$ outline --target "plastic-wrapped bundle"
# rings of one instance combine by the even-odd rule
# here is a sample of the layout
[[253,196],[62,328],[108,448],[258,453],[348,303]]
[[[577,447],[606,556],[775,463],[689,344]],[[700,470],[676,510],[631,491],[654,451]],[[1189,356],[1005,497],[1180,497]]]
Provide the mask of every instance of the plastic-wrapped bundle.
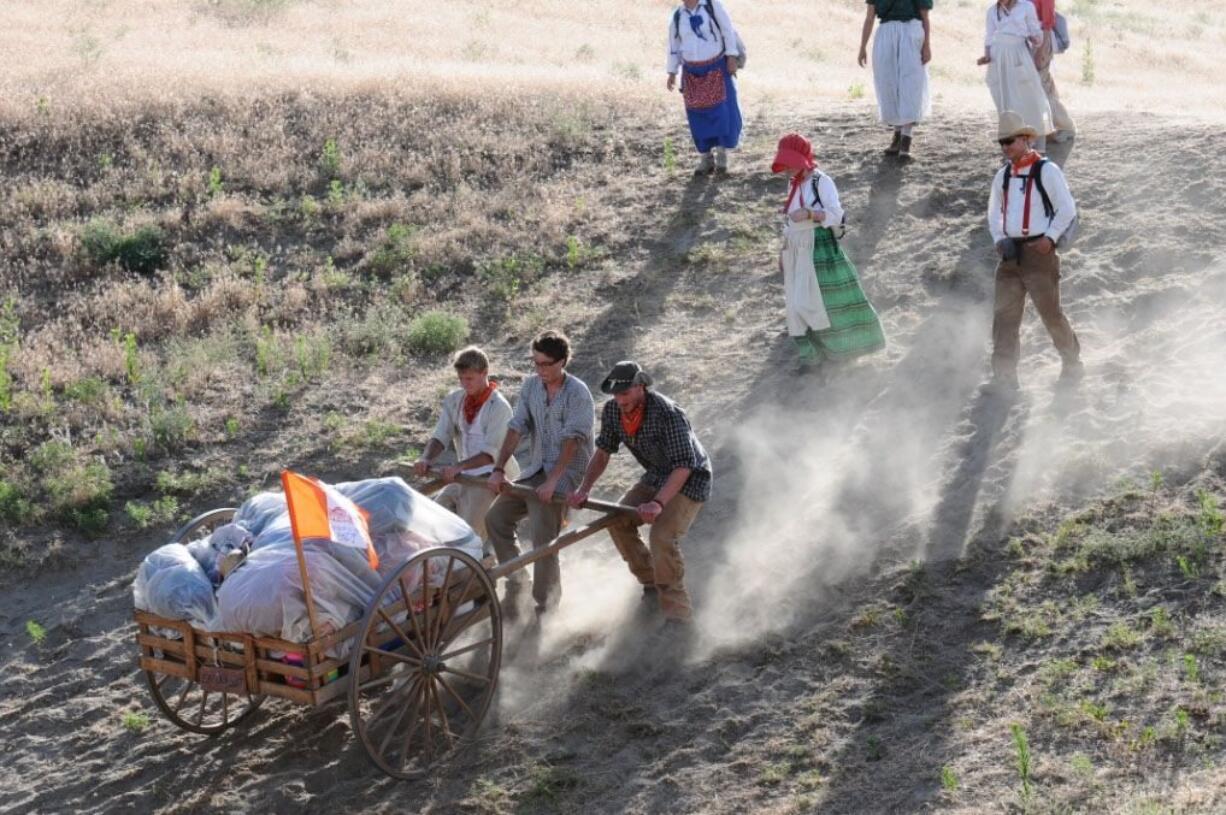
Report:
[[[483,542],[464,521],[395,477],[337,484],[336,489],[366,511],[373,544],[380,558],[379,572],[372,569],[362,551],[320,540],[303,543],[312,595],[320,625],[327,630],[337,630],[361,617],[385,577],[418,552],[440,546],[457,547],[480,561]],[[292,525],[283,493],[261,493],[246,501],[235,516],[235,522],[254,534],[248,559],[223,581],[217,595],[218,612],[212,630],[239,631],[274,636],[296,642],[307,641],[311,633],[293,540]],[[436,564],[428,575],[431,585],[441,585],[443,566]],[[422,578],[419,570],[406,577],[410,592],[415,591]],[[332,650],[337,656],[347,644]]]
[[[481,540],[466,522],[431,499],[413,489],[399,477],[391,477],[338,484],[335,488],[369,514],[370,533],[380,558],[380,572],[385,572],[387,567],[398,566],[418,551],[429,546],[446,546],[460,548],[480,561],[483,547]],[[405,533],[411,533],[411,537],[404,537]]]
[[243,503],[233,519],[233,523],[239,524],[249,531],[253,537],[259,538],[269,523],[285,515],[285,523],[288,524],[287,509],[285,494],[278,492],[266,492],[257,494]]
[[185,620],[200,628],[210,624],[216,610],[213,586],[208,576],[187,547],[178,543],[170,543],[159,548],[146,557],[139,568],[133,586],[133,597],[136,608],[171,619]]
[[206,573],[215,588],[223,579],[222,561],[232,552],[240,552],[244,554],[249,551],[253,540],[251,533],[242,524],[233,523],[220,526],[206,538],[188,543],[187,548]]
[[[217,613],[212,630],[237,631],[278,637],[296,642],[306,642],[312,635],[296,553],[292,545],[260,548],[253,551],[241,566],[226,578],[217,594]],[[317,618],[324,631],[337,630],[360,618],[374,595],[374,589],[333,554],[345,547],[328,547],[327,541],[305,543],[304,552]]]

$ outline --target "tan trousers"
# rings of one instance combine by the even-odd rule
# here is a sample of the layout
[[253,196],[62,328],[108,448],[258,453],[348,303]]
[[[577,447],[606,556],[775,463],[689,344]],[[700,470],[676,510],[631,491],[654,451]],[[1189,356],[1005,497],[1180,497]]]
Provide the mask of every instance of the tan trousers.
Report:
[[496,496],[486,487],[454,483],[446,486],[435,498],[437,503],[460,517],[471,526],[478,536],[484,541],[488,539],[485,517]]
[[1061,307],[1059,291],[1060,261],[1055,251],[1044,256],[1024,244],[1018,260],[1002,260],[997,268],[995,282],[992,367],[996,377],[1015,378],[1020,351],[1020,329],[1026,297],[1028,293],[1065,364],[1079,363],[1079,342]]
[[1060,100],[1050,69],[1053,57],[1053,33],[1049,30],[1044,32],[1042,44],[1034,51],[1034,61],[1041,80],[1042,87],[1047,95],[1052,115],[1052,125],[1057,131],[1061,131],[1071,135],[1075,135],[1076,129],[1074,121],[1066,108]]
[[[500,564],[519,556],[520,550],[516,530],[518,523],[526,517],[528,521],[527,535],[534,549],[547,545],[557,537],[566,516],[566,506],[556,504],[546,505],[534,500],[529,501],[513,495],[498,495],[486,515],[485,522],[490,541]],[[560,570],[557,554],[533,562],[533,596],[538,605],[551,607],[556,605],[561,599]],[[543,471],[516,483],[536,488],[545,481],[547,475]],[[522,584],[522,572],[516,572],[509,577],[509,583]]]
[[[667,619],[689,620],[692,614],[692,604],[684,583],[684,562],[678,545],[703,505],[679,493],[671,499],[651,526],[649,533],[650,551],[644,542],[634,518],[623,518],[609,529],[614,544],[634,575],[643,586],[657,587],[661,611]],[[651,499],[657,491],[653,488],[640,483],[629,490],[620,500],[622,505],[637,506]]]

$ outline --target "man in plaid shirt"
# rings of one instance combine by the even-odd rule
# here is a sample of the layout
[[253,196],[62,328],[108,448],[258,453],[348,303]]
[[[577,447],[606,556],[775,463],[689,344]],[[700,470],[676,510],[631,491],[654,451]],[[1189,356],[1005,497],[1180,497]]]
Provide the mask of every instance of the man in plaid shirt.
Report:
[[[667,624],[689,623],[692,613],[691,601],[683,582],[684,562],[678,545],[706,500],[710,497],[712,473],[709,458],[693,432],[685,413],[673,401],[651,390],[652,378],[634,361],[619,362],[601,385],[601,391],[614,397],[603,406],[596,449],[588,465],[581,486],[568,498],[573,507],[581,505],[623,442],[645,470],[639,482],[620,498],[620,503],[638,508],[639,522],[627,518],[610,527],[610,535],[629,568],[642,585],[645,598],[657,597]],[[640,522],[650,524],[649,550],[638,530]]]

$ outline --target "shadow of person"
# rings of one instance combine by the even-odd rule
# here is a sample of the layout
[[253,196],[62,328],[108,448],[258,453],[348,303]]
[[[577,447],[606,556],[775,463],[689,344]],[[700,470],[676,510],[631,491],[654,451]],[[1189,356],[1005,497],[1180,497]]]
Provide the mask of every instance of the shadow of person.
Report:
[[1014,405],[1021,401],[1017,390],[983,387],[966,413],[965,421],[972,431],[958,446],[954,456],[958,464],[945,480],[938,503],[933,514],[933,522],[925,553],[925,560],[939,562],[961,558],[981,487],[999,436]]

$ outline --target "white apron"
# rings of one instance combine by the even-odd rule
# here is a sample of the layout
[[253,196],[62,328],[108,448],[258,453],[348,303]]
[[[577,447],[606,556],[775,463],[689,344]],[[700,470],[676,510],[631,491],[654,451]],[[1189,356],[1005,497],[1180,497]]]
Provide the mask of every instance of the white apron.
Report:
[[997,33],[991,44],[991,61],[988,66],[986,81],[998,112],[1009,110],[1019,113],[1025,123],[1036,130],[1040,138],[1053,131],[1051,108],[1026,40],[1022,37],[1007,34]]
[[813,262],[814,230],[819,226],[815,222],[807,221],[796,223],[788,220],[784,230],[784,244],[780,257],[781,266],[783,271],[786,302],[786,322],[789,335],[795,337],[805,336],[808,330],[820,331],[829,328],[831,324],[824,305]]

